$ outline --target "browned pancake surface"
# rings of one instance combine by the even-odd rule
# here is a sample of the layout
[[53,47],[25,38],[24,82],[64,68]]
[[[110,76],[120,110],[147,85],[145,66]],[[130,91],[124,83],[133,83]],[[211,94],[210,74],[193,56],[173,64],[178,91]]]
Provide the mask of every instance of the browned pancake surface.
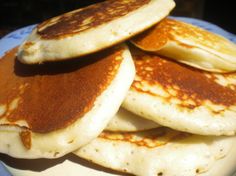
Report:
[[37,27],[37,33],[45,39],[53,39],[62,37],[75,34],[101,25],[125,15],[149,3],[152,0],[118,0],[120,1],[114,0],[107,0],[107,1],[89,6],[85,8],[76,10],[62,15],[48,20],[44,22]]
[[160,49],[170,41],[173,41],[184,47],[188,48],[192,48],[196,47],[193,43],[189,44],[183,42],[179,39],[178,38],[190,40],[191,41],[198,45],[201,45],[210,48],[218,50],[220,50],[223,52],[229,52],[227,51],[227,47],[220,43],[226,42],[222,38],[206,30],[200,28],[183,22],[168,18],[165,18],[165,19],[161,21],[156,25],[140,34],[140,35],[136,36],[132,39],[134,43],[135,43],[139,46],[144,49],[151,50],[158,50]]
[[[179,100],[178,103],[179,107],[184,107],[191,110],[202,105],[207,102],[210,102],[217,105],[221,105],[226,108],[236,104],[236,84],[222,85],[217,82],[218,76],[222,77],[227,80],[227,79],[231,79],[235,80],[236,76],[236,73],[226,74],[215,74],[203,71],[186,66],[152,54],[145,53],[139,50],[137,51],[132,51],[132,54],[135,61],[136,72],[136,76],[135,80],[132,85],[132,89],[145,93],[159,97],[161,97],[164,102],[169,103],[171,99]],[[156,86],[166,92],[163,94],[152,91],[154,86]],[[221,111],[217,112],[212,113],[221,113]]]
[[172,130],[164,127],[161,127],[161,128],[149,130],[141,132],[107,132],[109,131],[102,132],[99,136],[99,138],[108,140],[115,141],[127,142],[135,145],[141,147],[154,148],[165,145],[169,143],[178,140],[182,140],[192,135],[187,133]]
[[45,133],[66,127],[71,124],[84,115],[92,108],[97,97],[108,87],[118,70],[122,59],[121,55],[123,48],[111,49],[89,56],[85,59],[77,61],[77,59],[69,61],[54,63],[48,63],[40,65],[25,65],[20,63],[15,56],[17,48],[8,52],[0,61],[0,107],[5,107],[6,109],[5,113],[0,114],[0,119],[5,118],[12,124],[17,124],[17,121],[22,120],[26,121],[33,132]]

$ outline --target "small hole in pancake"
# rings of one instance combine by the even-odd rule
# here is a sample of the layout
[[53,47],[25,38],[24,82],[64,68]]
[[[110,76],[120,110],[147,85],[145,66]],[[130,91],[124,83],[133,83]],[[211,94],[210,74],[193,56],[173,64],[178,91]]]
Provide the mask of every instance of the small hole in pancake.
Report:
[[59,152],[55,152],[54,154],[54,158],[55,157],[59,154],[61,153]]
[[99,152],[99,149],[95,149],[96,152]]
[[163,172],[160,172],[156,175],[159,176],[163,176]]
[[86,152],[86,149],[82,149],[82,152]]
[[200,173],[200,169],[198,167],[195,172],[198,173]]
[[68,140],[68,144],[70,144],[74,142],[74,140],[70,140],[69,142]]

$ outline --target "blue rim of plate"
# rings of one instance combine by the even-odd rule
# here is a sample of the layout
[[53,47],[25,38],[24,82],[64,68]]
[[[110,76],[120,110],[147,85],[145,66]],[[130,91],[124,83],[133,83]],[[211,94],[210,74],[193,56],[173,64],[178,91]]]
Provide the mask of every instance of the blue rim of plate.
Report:
[[[12,48],[17,47],[15,46],[20,45],[31,32],[35,27],[37,25],[33,24],[35,25],[31,25],[21,28],[10,33],[0,39],[0,56],[4,55],[4,53]],[[228,32],[220,27],[216,25],[202,20],[186,17],[172,17],[174,16],[170,17],[176,19],[198,26],[207,30],[225,37],[226,38],[235,43],[236,43],[236,35],[232,34],[233,33]],[[6,169],[0,161],[0,175],[7,176],[11,176],[11,175]]]
[[[37,25],[33,24],[35,25],[30,25],[19,29],[8,34],[2,38],[0,40],[0,56],[4,55],[5,52],[12,48],[18,46],[16,45],[20,45],[31,32],[35,27]],[[233,42],[236,43],[236,35],[232,34],[233,33],[228,32],[220,27],[216,25],[202,20],[186,17],[172,17],[174,16],[170,17],[173,18],[198,26],[207,30],[223,36]]]
[[3,176],[12,176],[7,170],[3,164],[2,164],[0,160],[0,175]]

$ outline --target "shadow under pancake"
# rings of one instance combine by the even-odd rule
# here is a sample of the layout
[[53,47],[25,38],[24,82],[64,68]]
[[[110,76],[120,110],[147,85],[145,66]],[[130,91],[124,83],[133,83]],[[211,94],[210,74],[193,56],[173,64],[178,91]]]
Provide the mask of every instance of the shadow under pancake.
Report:
[[101,171],[113,174],[128,176],[131,176],[131,174],[127,174],[107,168],[100,166],[94,163],[90,162],[75,155],[71,153],[60,158],[54,159],[20,159],[14,158],[4,154],[0,154],[0,161],[13,168],[23,170],[28,170],[36,172],[40,172],[60,164],[67,160],[81,165],[85,167],[93,169],[99,171]]
[[93,54],[79,58],[74,58],[67,60],[62,60],[51,62],[47,62],[40,64],[34,64],[28,65],[30,64],[24,64],[19,61],[18,60],[16,56],[15,58],[14,69],[14,73],[18,76],[24,77],[28,77],[38,75],[54,75],[70,73],[77,70],[88,66],[96,63],[114,53],[119,47],[113,48],[115,47],[100,51]]

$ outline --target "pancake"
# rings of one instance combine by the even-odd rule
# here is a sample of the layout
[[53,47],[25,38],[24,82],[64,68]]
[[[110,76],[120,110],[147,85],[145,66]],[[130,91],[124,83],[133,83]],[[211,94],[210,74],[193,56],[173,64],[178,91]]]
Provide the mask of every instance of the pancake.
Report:
[[54,158],[62,156],[74,150],[96,138],[115,114],[118,110],[133,80],[135,72],[133,62],[129,51],[127,47],[122,45],[101,52],[80,60],[76,60],[38,65],[26,65],[19,62],[15,56],[17,48],[8,52],[0,61],[0,142],[0,153],[4,153],[14,157],[25,158]]
[[122,105],[126,109],[141,116],[156,122],[161,125],[169,127],[178,130],[201,135],[234,135],[236,131],[236,73],[220,74],[203,71],[173,61],[166,58],[157,56],[153,54],[149,54],[139,50],[132,49],[131,52],[135,62],[136,72],[136,77]]
[[103,2],[70,12],[61,15],[48,20],[38,25],[33,31],[27,39],[21,46],[18,53],[18,57],[21,62],[29,64],[40,63],[47,61],[53,61],[69,59],[91,53],[116,44],[129,38],[153,25],[168,15],[170,11],[174,8],[175,4],[173,0],[115,0],[108,0]]
[[[79,172],[81,175],[98,176],[126,176],[131,174],[123,174],[97,165],[86,161],[76,156],[71,154],[72,155],[67,155],[62,158],[54,159],[55,160],[49,159],[41,159],[29,160],[17,159],[6,156],[0,156],[0,165],[2,161],[12,175],[17,176],[45,176],[60,175],[64,175],[77,176]],[[234,144],[232,145],[230,150],[227,155],[223,158],[214,162],[207,172],[198,174],[198,176],[233,176],[235,171],[236,155],[236,150],[235,146],[236,142],[234,139]]]
[[74,152],[77,155],[90,161],[112,169],[141,176],[194,176],[199,175],[202,173],[207,173],[217,161],[225,157],[233,147],[234,142],[236,139],[235,137],[225,137],[203,136],[193,135],[176,131],[166,128],[159,128],[157,129],[140,132],[128,133],[108,132],[104,132],[97,138],[87,145]]
[[110,131],[130,132],[133,131],[139,131],[151,129],[159,127],[159,125],[158,124],[154,122],[141,117],[124,109],[125,108],[120,108],[118,112],[116,114],[111,120],[106,127],[105,130]]
[[160,55],[168,57],[182,63],[201,69],[213,72],[231,72],[236,71],[236,45],[227,39],[223,37],[205,30],[199,27],[176,20],[168,18],[166,18],[152,28],[139,35],[134,37],[132,41],[135,45],[144,50],[156,53]]

